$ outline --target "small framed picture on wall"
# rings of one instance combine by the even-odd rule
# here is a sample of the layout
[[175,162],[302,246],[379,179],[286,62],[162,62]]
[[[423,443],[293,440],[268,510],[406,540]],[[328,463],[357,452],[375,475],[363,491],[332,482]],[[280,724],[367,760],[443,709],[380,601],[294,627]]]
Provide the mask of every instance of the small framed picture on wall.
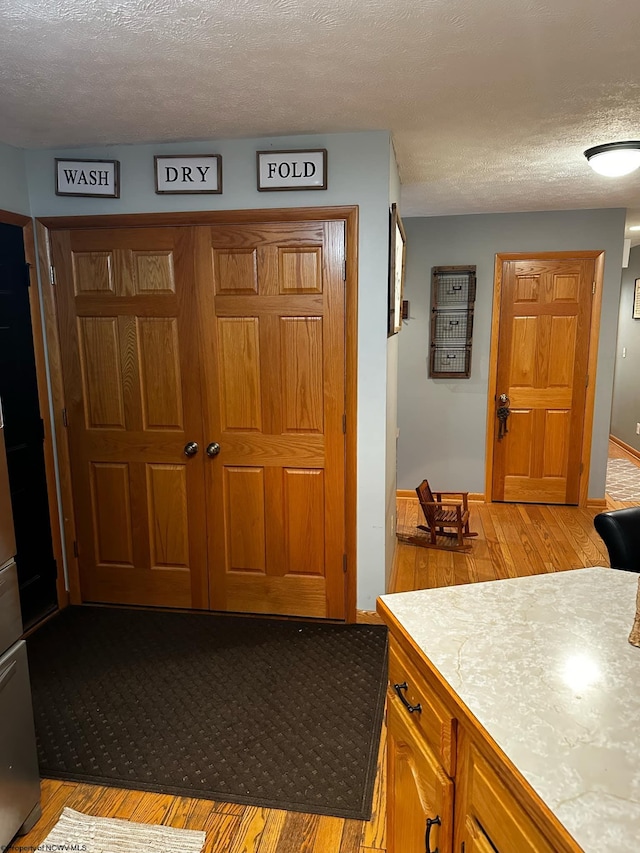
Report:
[[640,278],[636,278],[635,283],[634,294],[633,311],[632,315],[633,319],[640,319]]

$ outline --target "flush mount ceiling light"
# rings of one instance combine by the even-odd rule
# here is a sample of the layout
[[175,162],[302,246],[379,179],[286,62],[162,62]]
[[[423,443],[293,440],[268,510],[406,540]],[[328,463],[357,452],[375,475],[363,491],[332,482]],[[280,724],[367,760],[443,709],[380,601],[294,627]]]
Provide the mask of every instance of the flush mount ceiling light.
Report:
[[611,177],[616,177],[628,174],[640,167],[640,141],[625,141],[598,145],[587,149],[584,154],[592,168],[599,174]]

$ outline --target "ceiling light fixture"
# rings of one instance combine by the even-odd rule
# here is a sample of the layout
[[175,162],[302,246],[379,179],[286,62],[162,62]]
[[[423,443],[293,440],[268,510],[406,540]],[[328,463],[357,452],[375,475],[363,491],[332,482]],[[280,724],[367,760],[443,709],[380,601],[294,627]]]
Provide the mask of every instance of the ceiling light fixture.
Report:
[[632,172],[640,167],[640,141],[625,141],[598,145],[587,149],[584,153],[590,165],[597,173],[610,177],[622,176]]
[[628,230],[631,231],[640,231],[640,225],[635,225],[637,226],[630,226]]

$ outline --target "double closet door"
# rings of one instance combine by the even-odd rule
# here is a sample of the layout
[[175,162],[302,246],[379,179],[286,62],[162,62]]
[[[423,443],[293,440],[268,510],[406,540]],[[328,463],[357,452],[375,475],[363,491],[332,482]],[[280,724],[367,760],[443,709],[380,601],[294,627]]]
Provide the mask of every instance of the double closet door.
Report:
[[345,439],[343,421],[345,409],[345,234],[342,220],[231,225],[121,228],[53,231],[52,238],[82,601],[345,618]]

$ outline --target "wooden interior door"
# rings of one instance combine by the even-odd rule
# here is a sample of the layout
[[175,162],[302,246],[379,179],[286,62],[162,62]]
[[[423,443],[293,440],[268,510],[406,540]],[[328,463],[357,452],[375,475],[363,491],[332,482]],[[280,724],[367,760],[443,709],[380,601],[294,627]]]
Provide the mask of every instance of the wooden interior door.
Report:
[[496,426],[493,449],[492,500],[503,501],[578,504],[579,493],[593,294],[595,287],[595,262],[592,257],[504,260],[502,264],[502,283],[499,334],[496,396],[507,394],[512,412],[507,421],[508,432],[502,439]]
[[201,282],[203,333],[205,339],[204,378],[206,441],[219,444],[220,452],[206,461],[211,609],[338,618],[345,618],[345,240],[344,221],[205,226],[198,229],[198,277]]
[[[91,601],[201,608],[208,607],[204,495],[203,440],[192,228],[135,228],[52,232],[52,241],[78,541],[77,542],[82,598]],[[190,458],[183,452],[187,442],[197,442],[201,451]]]

